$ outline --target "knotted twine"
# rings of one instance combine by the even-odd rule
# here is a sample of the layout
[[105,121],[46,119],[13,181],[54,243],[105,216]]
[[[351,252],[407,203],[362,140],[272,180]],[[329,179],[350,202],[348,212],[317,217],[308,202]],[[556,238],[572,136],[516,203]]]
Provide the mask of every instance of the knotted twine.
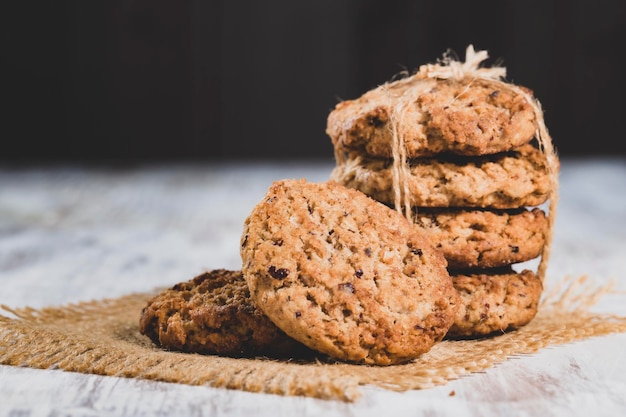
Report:
[[[389,110],[390,129],[392,138],[392,181],[395,209],[412,222],[417,208],[412,206],[409,188],[410,167],[406,152],[405,139],[407,109],[415,104],[418,98],[432,87],[431,81],[450,79],[466,83],[465,91],[477,80],[484,80],[494,84],[502,89],[511,91],[523,97],[529,104],[533,110],[536,122],[535,135],[539,148],[545,156],[550,184],[548,227],[546,234],[546,243],[543,248],[537,271],[537,275],[544,281],[549,259],[558,199],[558,158],[545,122],[542,108],[540,102],[525,90],[514,84],[504,81],[507,68],[498,66],[488,67],[480,67],[488,57],[488,52],[484,50],[476,51],[471,44],[467,47],[465,63],[454,59],[449,50],[437,63],[421,65],[416,73],[409,77],[399,80],[385,83],[378,87],[384,92]],[[395,93],[398,85],[406,86],[400,95]],[[342,157],[337,162],[342,163]]]

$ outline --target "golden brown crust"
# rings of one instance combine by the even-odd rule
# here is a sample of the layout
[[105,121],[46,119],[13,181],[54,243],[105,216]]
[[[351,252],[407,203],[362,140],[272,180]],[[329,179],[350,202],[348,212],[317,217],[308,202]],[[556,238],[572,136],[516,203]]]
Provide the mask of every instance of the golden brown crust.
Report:
[[435,246],[442,251],[450,269],[493,268],[526,261],[539,257],[545,244],[548,227],[548,220],[544,212],[538,208],[503,211],[499,210],[452,209],[419,209],[414,217],[415,222],[426,230]]
[[277,328],[251,301],[248,288],[241,272],[219,269],[206,272],[189,281],[179,283],[169,289],[163,291],[151,299],[143,310],[140,319],[140,331],[158,345],[166,349],[206,354],[216,354],[241,357],[266,355],[271,357],[296,356],[304,351],[304,347]]
[[[328,116],[326,131],[336,149],[354,150],[373,156],[387,158],[391,157],[392,135],[391,120],[393,111],[401,111],[402,131],[408,157],[423,157],[445,152],[461,155],[473,156],[497,153],[510,150],[529,142],[535,135],[535,116],[531,105],[523,95],[496,82],[484,79],[443,80],[439,79],[410,78],[387,84],[367,92],[357,99],[340,102]],[[394,110],[394,106],[404,101],[408,104],[405,110]],[[524,88],[525,93],[532,94],[530,90]]]
[[[412,206],[419,207],[486,207],[499,209],[516,208],[524,206],[537,206],[547,201],[551,192],[551,184],[546,164],[546,159],[542,152],[528,143],[514,151],[489,156],[449,160],[429,158],[413,160],[410,166],[410,175],[406,178]],[[376,200],[387,203],[394,203],[394,198],[392,161],[384,159],[366,158],[359,154],[351,154],[346,163],[336,165],[331,176],[334,180],[348,187],[358,189]]]
[[411,223],[398,213],[358,192],[332,182],[316,184],[293,180],[274,182],[263,200],[254,209],[245,222],[241,251],[243,263],[242,268],[254,301],[284,332],[313,349],[337,359],[366,364],[386,365],[408,361],[427,351],[445,335],[457,310],[458,295],[452,286],[443,256],[433,248],[419,227]]
[[452,277],[455,288],[460,294],[462,301],[455,320],[446,337],[450,339],[464,337],[478,337],[503,332],[524,326],[532,320],[537,312],[539,302],[543,288],[541,280],[536,274],[529,270],[517,273],[510,269],[504,271],[496,270],[486,270],[474,273],[452,273]]

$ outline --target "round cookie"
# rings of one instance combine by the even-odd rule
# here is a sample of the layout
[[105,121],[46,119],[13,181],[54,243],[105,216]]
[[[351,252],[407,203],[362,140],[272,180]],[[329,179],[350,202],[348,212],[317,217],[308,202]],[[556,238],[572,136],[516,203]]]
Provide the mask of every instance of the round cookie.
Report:
[[241,272],[219,269],[206,272],[186,282],[179,283],[153,297],[142,311],[140,321],[140,332],[148,337],[156,344],[166,349],[205,354],[216,354],[241,357],[266,355],[273,357],[291,356],[305,350],[304,346],[287,336],[279,329],[252,303],[246,283]]
[[[456,160],[430,159],[413,160],[409,168],[411,173],[406,179],[412,206],[419,207],[485,207],[503,209],[540,205],[550,197],[551,183],[546,164],[546,156],[538,149],[528,144],[510,152],[488,156],[469,158],[460,158]],[[386,203],[394,203],[392,160],[366,158],[352,154],[345,164],[338,164],[332,171],[331,178],[348,187],[357,189],[377,200]]]
[[502,270],[486,270],[474,273],[462,274],[451,273],[454,286],[459,293],[462,301],[453,325],[446,336],[448,339],[486,336],[495,333],[500,333],[527,325],[536,315],[543,287],[541,280],[534,272],[527,270],[518,273],[509,268]]
[[[535,136],[536,122],[532,106],[524,95],[494,80],[467,78],[461,80],[424,78],[417,75],[386,84],[367,92],[357,99],[340,102],[328,116],[326,132],[330,137],[335,149],[353,150],[373,156],[387,158],[392,156],[392,116],[394,111],[401,112],[402,134],[408,158],[431,156],[442,152],[471,156],[497,153],[510,150],[529,142]],[[533,92],[520,86],[530,97]],[[398,105],[407,107],[394,110]]]
[[371,199],[359,192],[334,183],[309,183],[304,180],[284,180],[273,183],[264,199],[255,207],[245,222],[241,242],[242,269],[254,302],[285,333],[309,347],[333,358],[356,363],[386,365],[406,362],[419,356],[444,337],[456,314],[459,297],[452,285],[443,256],[435,250],[417,225],[412,224],[399,213]]
[[429,209],[419,208],[414,218],[414,222],[426,230],[435,246],[442,251],[450,269],[487,268],[500,267],[537,258],[541,253],[546,242],[546,235],[549,226],[547,216],[540,208],[510,210],[456,209]]

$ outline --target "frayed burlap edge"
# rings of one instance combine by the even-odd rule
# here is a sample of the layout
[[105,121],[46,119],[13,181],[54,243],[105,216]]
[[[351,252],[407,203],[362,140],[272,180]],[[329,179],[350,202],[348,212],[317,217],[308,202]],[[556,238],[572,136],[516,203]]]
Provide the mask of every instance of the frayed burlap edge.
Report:
[[396,391],[417,390],[441,385],[463,376],[482,371],[511,357],[533,353],[545,347],[618,332],[626,332],[626,317],[591,313],[590,308],[602,297],[615,292],[612,284],[598,288],[585,277],[566,279],[545,293],[538,314],[531,323],[515,331],[479,340],[443,341],[435,345],[427,354],[408,364],[385,367],[377,367],[315,361],[282,361],[264,358],[240,359],[163,351],[154,346],[137,328],[141,310],[153,294],[133,294],[118,298],[37,310],[29,308],[12,309],[2,305],[5,315],[0,315],[0,364],[46,369],[57,369],[84,373],[154,380],[193,385],[201,385],[283,395],[303,396],[334,400],[353,401],[359,398],[361,385],[370,385]]

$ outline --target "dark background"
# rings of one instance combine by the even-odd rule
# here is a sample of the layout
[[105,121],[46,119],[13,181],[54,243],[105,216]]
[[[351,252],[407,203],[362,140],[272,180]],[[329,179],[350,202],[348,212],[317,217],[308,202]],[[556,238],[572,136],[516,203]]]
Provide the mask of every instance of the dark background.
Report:
[[625,64],[626,4],[623,0],[523,1],[376,1],[372,0],[274,1],[217,0],[213,1],[88,1],[30,1],[3,2],[0,8],[2,39],[2,109],[0,161],[128,161],[244,159],[249,158],[282,159],[332,158],[332,147],[324,132],[327,114],[340,99],[354,98],[389,79],[402,70],[415,70],[421,64],[435,62],[449,47],[463,59],[467,44],[490,51],[489,64],[500,62],[508,69],[508,80],[531,88],[544,107],[546,122],[560,155],[590,156],[623,153],[626,91]]

